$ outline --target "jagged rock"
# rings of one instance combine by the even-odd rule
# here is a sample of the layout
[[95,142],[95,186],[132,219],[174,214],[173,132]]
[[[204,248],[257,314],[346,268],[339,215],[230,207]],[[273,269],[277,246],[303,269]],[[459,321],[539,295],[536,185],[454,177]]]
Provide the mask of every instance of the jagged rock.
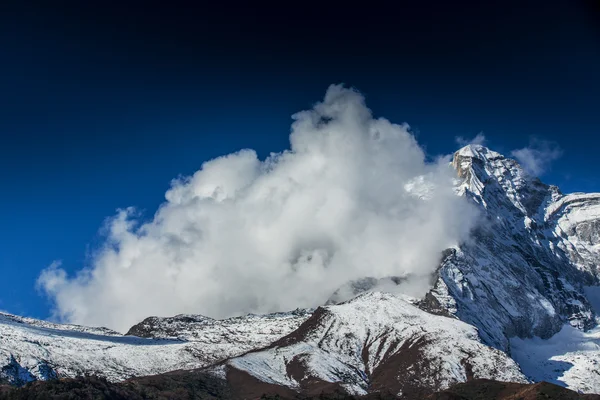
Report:
[[485,343],[505,351],[509,351],[509,338],[514,336],[547,338],[558,332],[565,322],[583,330],[595,326],[594,314],[584,292],[584,286],[597,284],[600,261],[600,246],[591,239],[600,236],[600,195],[563,195],[556,187],[543,184],[539,179],[527,175],[517,162],[479,145],[468,145],[455,153],[452,163],[458,174],[457,193],[477,205],[481,212],[482,221],[472,235],[472,240],[461,245],[452,256],[445,259],[439,271],[439,282],[431,293],[442,304],[446,304],[450,313],[479,328],[481,336]]

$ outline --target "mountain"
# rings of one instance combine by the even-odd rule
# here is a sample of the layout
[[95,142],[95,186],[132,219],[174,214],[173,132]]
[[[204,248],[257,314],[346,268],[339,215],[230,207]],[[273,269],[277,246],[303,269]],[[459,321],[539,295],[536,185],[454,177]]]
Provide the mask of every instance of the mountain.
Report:
[[310,316],[310,310],[297,310],[289,313],[279,313],[261,316],[249,315],[244,317],[216,320],[200,316],[183,315],[170,318],[149,318],[132,328],[133,332],[144,337],[128,336],[102,328],[90,328],[71,325],[61,325],[0,313],[0,380],[17,385],[36,380],[46,380],[58,377],[74,377],[86,374],[101,376],[113,381],[120,381],[131,377],[156,374],[179,369],[199,368],[268,344],[291,332]]
[[502,352],[482,344],[474,327],[457,319],[434,315],[423,311],[409,302],[395,295],[377,292],[367,292],[345,303],[320,308],[298,329],[265,349],[250,352],[240,357],[233,358],[221,366],[228,376],[232,369],[246,372],[256,378],[269,383],[293,388],[306,394],[317,394],[332,383],[337,383],[348,393],[363,395],[371,392],[388,391],[411,398],[416,398],[473,378],[483,378],[525,383],[527,381],[514,361]]
[[[432,289],[421,299],[375,291],[402,283],[407,277],[369,277],[349,283],[333,294],[325,306],[310,310],[217,320],[195,315],[181,315],[169,318],[150,317],[131,328],[126,336],[106,329],[53,324],[0,313],[0,378],[16,386],[31,381],[92,374],[107,378],[110,382],[182,369],[195,369],[197,376],[219,381],[228,388],[243,388],[259,398],[262,393],[274,393],[283,396],[305,396],[338,391],[356,395],[389,394],[406,398],[421,398],[460,383],[482,378],[519,384],[544,380],[587,393],[600,393],[600,318],[600,194],[562,194],[559,189],[527,174],[517,162],[483,146],[469,145],[455,152],[451,165],[456,171],[455,192],[479,210],[479,220],[468,241],[443,252],[439,267],[431,277]],[[422,187],[412,187],[424,201],[428,201],[426,181]],[[438,398],[465,398],[460,393],[442,392]],[[167,374],[170,386],[184,372]],[[522,389],[536,394],[541,387]]]
[[[600,382],[596,365],[600,358],[600,332],[597,327],[598,319],[588,292],[600,283],[600,194],[562,194],[557,187],[542,183],[538,178],[530,176],[516,162],[482,146],[470,145],[455,153],[452,163],[458,174],[457,194],[465,197],[479,208],[482,218],[470,241],[453,250],[441,263],[436,284],[429,297],[430,303],[477,327],[484,343],[504,351],[521,361],[523,372],[532,379],[539,379],[541,373],[547,379],[579,390],[600,392]],[[560,332],[571,332],[571,337],[578,337],[575,345],[556,346],[552,355],[544,340]],[[568,374],[567,370],[578,370],[580,374]],[[541,353],[545,355],[534,360],[532,356]]]
[[439,279],[432,295],[448,310],[462,320],[478,327],[485,342],[502,350],[509,350],[509,338],[537,336],[547,338],[558,332],[565,323],[580,329],[589,329],[595,325],[594,313],[584,291],[585,286],[598,285],[600,273],[600,194],[583,194],[563,195],[557,187],[546,185],[525,173],[518,163],[482,146],[469,145],[456,153],[452,162],[458,174],[457,192],[478,206],[482,219],[469,242],[463,244],[444,260],[439,271]]

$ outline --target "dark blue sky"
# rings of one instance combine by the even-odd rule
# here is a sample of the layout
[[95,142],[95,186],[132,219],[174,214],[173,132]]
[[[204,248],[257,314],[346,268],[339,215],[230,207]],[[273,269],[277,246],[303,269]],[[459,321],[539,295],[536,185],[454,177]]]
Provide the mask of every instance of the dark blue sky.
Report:
[[289,9],[260,6],[204,8],[197,2],[63,2],[50,6],[33,2],[4,3],[0,11],[0,179],[1,189],[0,204],[0,310],[47,318],[50,305],[33,288],[39,272],[55,259],[63,259],[66,270],[75,271],[85,266],[86,252],[101,240],[98,231],[104,218],[113,215],[117,208],[135,205],[153,215],[172,178],[197,171],[203,161],[246,147],[255,148],[261,157],[287,148],[291,115],[321,99],[329,84],[343,82],[362,91],[375,114],[397,122],[408,121],[431,156],[456,150],[455,136],[472,137],[483,130],[490,147],[505,153],[528,144],[531,136],[558,143],[564,154],[542,178],[566,191],[600,191],[598,158],[600,123],[600,23],[594,2],[555,1],[550,2],[463,2],[455,6],[442,2],[407,2],[391,8],[373,2],[356,9],[301,3]]

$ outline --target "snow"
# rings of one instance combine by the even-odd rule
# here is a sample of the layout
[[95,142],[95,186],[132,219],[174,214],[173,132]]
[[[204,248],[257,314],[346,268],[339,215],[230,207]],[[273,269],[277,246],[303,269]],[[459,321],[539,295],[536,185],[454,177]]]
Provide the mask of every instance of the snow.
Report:
[[554,186],[545,185],[524,172],[519,164],[496,153],[491,155],[484,147],[470,145],[458,151],[453,164],[463,179],[458,184],[458,192],[480,207],[490,226],[483,227],[475,234],[471,243],[463,244],[455,256],[445,261],[434,294],[442,304],[450,298],[458,302],[453,308],[457,317],[478,327],[484,342],[510,352],[527,376],[535,380],[547,380],[587,392],[600,393],[599,337],[598,318],[600,293],[596,287],[583,287],[591,282],[600,283],[600,194],[579,193],[564,195]]
[[485,343],[502,350],[509,351],[509,337],[553,336],[567,322],[582,329],[588,329],[595,324],[594,315],[581,288],[592,281],[600,282],[600,194],[561,194],[557,187],[546,185],[524,172],[518,163],[480,145],[469,145],[456,152],[452,163],[461,179],[457,183],[456,193],[465,197],[480,209],[482,222],[469,241],[460,245],[454,256],[444,261],[433,293],[439,303],[460,319],[476,326]]
[[103,376],[112,381],[120,381],[131,377],[162,373],[178,369],[200,368],[253,349],[265,346],[294,330],[311,315],[309,311],[303,311],[260,316],[254,315],[223,320],[211,320],[206,324],[187,327],[187,332],[179,325],[180,336],[187,339],[149,339],[122,335],[100,328],[89,328],[56,324],[4,314],[0,314],[0,366],[3,370],[0,375],[18,384],[33,380],[44,380],[55,377],[72,377],[88,373]]
[[[85,372],[98,373],[111,380],[118,380],[137,375],[147,375],[184,367],[195,367],[200,365],[187,349],[188,343],[152,340],[130,337],[106,336],[67,330],[60,330],[27,325],[18,326],[2,321],[0,325],[0,334],[2,338],[0,345],[0,355],[7,359],[13,357],[19,365],[33,373],[36,366],[43,363],[52,365],[59,377],[70,377],[83,374]],[[33,374],[34,378],[44,380],[46,377]]]
[[546,381],[587,393],[600,393],[600,327],[584,332],[569,325],[565,325],[559,332],[548,340],[544,340],[537,337],[529,339],[523,339],[515,338],[511,339],[511,354],[521,367],[524,373],[531,379],[535,381]]
[[596,209],[594,212],[596,218],[600,217],[597,202],[600,202],[600,194],[596,193],[585,194],[583,193],[575,193],[573,194],[565,195],[548,206],[546,210],[545,219],[549,219],[555,214],[563,208],[573,208],[579,205],[588,203],[595,203],[594,205]]
[[285,346],[279,346],[246,354],[228,361],[230,366],[246,371],[261,380],[294,388],[300,387],[303,379],[297,380],[288,374],[287,365],[293,360],[302,362],[306,371],[304,379],[310,377],[329,382],[343,382],[357,394],[367,393],[370,373],[383,364],[391,355],[403,350],[403,346],[419,337],[427,337],[422,351],[423,357],[431,363],[431,371],[435,371],[435,377],[421,377],[424,385],[429,385],[426,379],[434,379],[443,389],[454,383],[466,381],[467,377],[463,363],[466,358],[473,367],[473,372],[477,377],[522,382],[526,381],[516,364],[503,353],[482,344],[474,327],[456,319],[433,315],[423,311],[401,297],[389,293],[367,292],[345,303],[325,307],[325,313],[317,325],[302,341]]
[[498,158],[503,157],[501,154],[491,150],[482,145],[474,144],[469,144],[458,150],[456,154],[463,157],[475,158],[483,160],[492,160]]
[[120,336],[121,334],[115,331],[102,327],[90,327],[78,325],[66,324],[58,324],[46,321],[25,317],[18,316],[6,313],[0,311],[0,321],[5,320],[9,320],[15,323],[20,323],[40,327],[63,330],[82,332],[93,334],[115,336]]

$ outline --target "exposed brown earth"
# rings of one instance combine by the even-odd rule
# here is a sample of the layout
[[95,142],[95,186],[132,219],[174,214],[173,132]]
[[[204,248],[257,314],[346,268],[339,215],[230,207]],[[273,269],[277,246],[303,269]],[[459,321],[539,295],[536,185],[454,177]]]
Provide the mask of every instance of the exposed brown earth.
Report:
[[585,395],[545,382],[530,385],[486,380],[474,380],[453,386],[449,389],[426,396],[422,396],[417,392],[400,397],[396,397],[387,390],[363,396],[353,396],[343,393],[340,388],[333,385],[326,387],[320,392],[301,394],[292,391],[288,388],[261,382],[250,376],[239,371],[233,371],[226,381],[198,371],[177,371],[167,374],[133,379],[119,383],[111,383],[100,378],[90,377],[31,383],[21,388],[0,385],[0,400],[65,400],[69,399],[98,400],[137,400],[148,399],[165,400],[228,399],[232,400],[251,399],[307,400],[312,399],[335,400],[419,399],[436,400],[577,400],[600,400],[600,395]]

